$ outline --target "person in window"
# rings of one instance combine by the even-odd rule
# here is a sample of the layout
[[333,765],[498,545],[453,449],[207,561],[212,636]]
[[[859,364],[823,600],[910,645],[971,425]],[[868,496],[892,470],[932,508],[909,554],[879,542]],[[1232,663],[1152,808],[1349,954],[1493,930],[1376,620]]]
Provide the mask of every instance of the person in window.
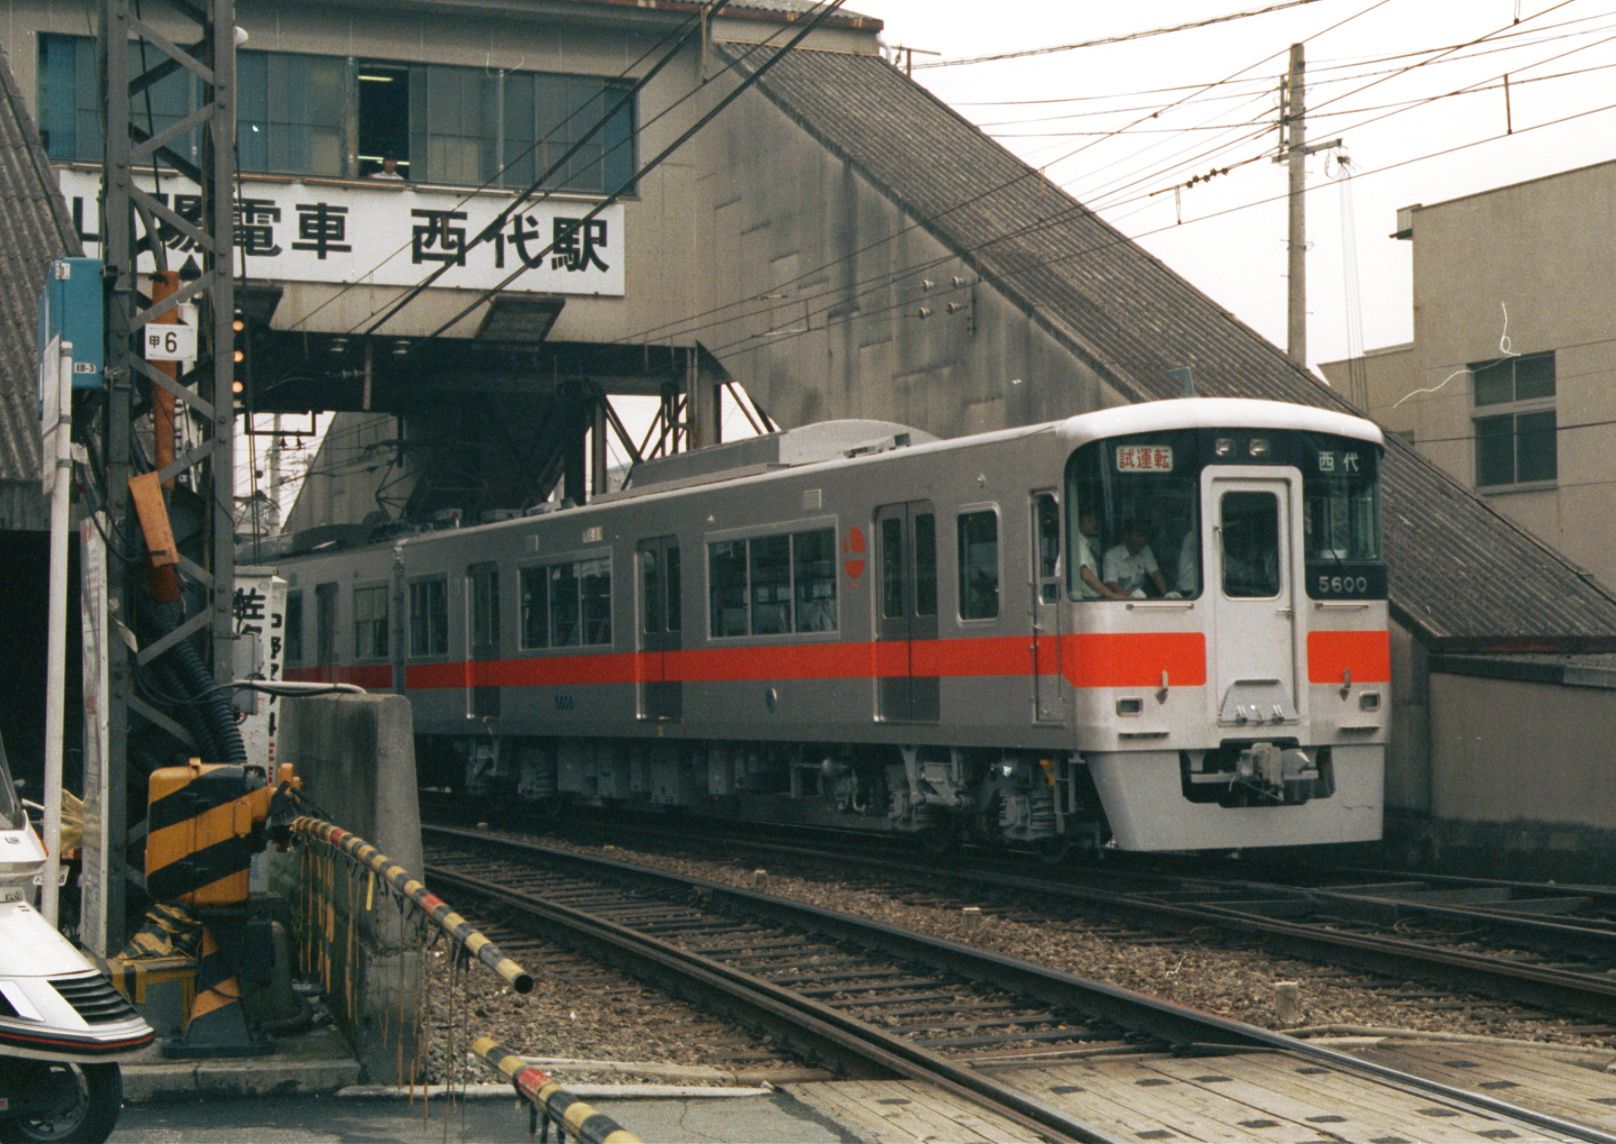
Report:
[[1144,526],[1137,521],[1129,521],[1124,528],[1123,541],[1106,552],[1103,562],[1103,579],[1113,593],[1124,597],[1143,598],[1147,595],[1146,587],[1152,587],[1156,596],[1167,596],[1168,590],[1153,552],[1147,541]]
[[375,180],[403,181],[404,177],[398,170],[396,157],[390,154],[384,157],[381,167],[370,174],[369,178]]
[[1079,581],[1078,590],[1080,599],[1125,598],[1127,594],[1115,590],[1100,578],[1094,546],[1094,540],[1098,531],[1097,519],[1093,511],[1085,510],[1079,514],[1079,535],[1077,539],[1077,558],[1079,565]]
[[1192,525],[1184,534],[1180,547],[1177,566],[1175,587],[1177,592],[1186,597],[1194,597],[1199,590],[1199,580],[1200,576],[1199,559],[1200,555],[1198,530]]

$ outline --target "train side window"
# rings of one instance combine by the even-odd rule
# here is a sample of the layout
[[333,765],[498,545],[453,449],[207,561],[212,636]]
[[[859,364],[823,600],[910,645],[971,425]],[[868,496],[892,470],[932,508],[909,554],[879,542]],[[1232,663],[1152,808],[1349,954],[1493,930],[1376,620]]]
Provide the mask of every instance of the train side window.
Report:
[[447,582],[445,577],[434,578],[413,582],[409,584],[410,656],[415,657],[440,656],[448,653],[448,627]]
[[361,659],[384,659],[389,653],[388,589],[385,585],[365,588],[355,588],[353,592],[353,604],[355,624],[355,657]]
[[285,664],[292,666],[299,665],[303,662],[303,594],[300,590],[287,593],[284,616],[284,635],[283,652]]
[[709,614],[709,634],[715,638],[747,635],[746,581],[747,569],[746,542],[737,540],[708,544]]
[[960,514],[957,521],[958,535],[959,614],[962,619],[992,619],[999,615],[998,522],[996,511],[984,510]]
[[881,520],[880,569],[882,598],[881,613],[883,618],[897,618],[904,615],[902,576],[903,564],[903,519],[889,517]]
[[662,577],[659,573],[658,551],[652,547],[638,553],[641,564],[641,601],[642,631],[649,634],[659,633],[664,630],[665,608],[662,598]]
[[1057,603],[1060,595],[1059,576],[1060,524],[1058,508],[1054,494],[1038,492],[1033,498],[1034,512],[1035,546],[1034,555],[1036,579],[1040,602],[1047,604]]
[[537,649],[549,646],[549,617],[548,570],[543,567],[527,567],[520,570],[521,646],[525,649]]
[[338,586],[335,582],[316,585],[315,592],[316,614],[316,662],[321,665],[332,665],[336,659],[336,610]]
[[612,641],[610,559],[603,557],[580,562],[576,567],[579,590],[581,629],[581,644],[588,646],[610,645]]
[[791,631],[790,544],[788,535],[753,538],[748,543],[748,563],[752,634],[779,634]]
[[550,623],[551,647],[577,646],[580,642],[579,621],[579,596],[576,566],[571,564],[551,565],[547,570],[549,583]]
[[682,623],[681,606],[680,554],[679,547],[670,547],[665,550],[666,575],[665,582],[667,612],[666,631],[671,632],[680,632]]
[[914,605],[915,615],[928,617],[937,615],[937,582],[936,533],[935,516],[931,513],[917,513],[913,518],[913,526],[915,550],[914,567],[915,584]]
[[832,528],[793,534],[791,538],[795,625],[795,632],[827,632],[836,630],[838,625],[836,590],[835,533]]

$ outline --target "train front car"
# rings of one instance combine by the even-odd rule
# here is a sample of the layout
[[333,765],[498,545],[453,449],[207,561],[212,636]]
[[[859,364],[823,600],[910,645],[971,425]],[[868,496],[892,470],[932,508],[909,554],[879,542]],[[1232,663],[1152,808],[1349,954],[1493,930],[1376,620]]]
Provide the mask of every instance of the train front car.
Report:
[[1300,406],[1244,400],[1201,399],[1131,406],[1073,419],[1062,426],[1070,448],[1064,483],[1068,636],[1062,639],[1061,673],[1070,684],[1076,742],[1116,847],[1127,850],[1223,849],[1370,841],[1381,835],[1384,754],[1390,710],[1390,654],[1379,506],[1380,430],[1362,419]]

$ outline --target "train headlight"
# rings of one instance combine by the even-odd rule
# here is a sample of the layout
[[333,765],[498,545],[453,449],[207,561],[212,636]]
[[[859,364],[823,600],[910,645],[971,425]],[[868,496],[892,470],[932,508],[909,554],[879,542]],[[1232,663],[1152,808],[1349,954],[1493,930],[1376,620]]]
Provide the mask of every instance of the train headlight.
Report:
[[1266,438],[1252,438],[1249,443],[1249,456],[1254,459],[1265,459],[1271,454],[1270,441]]
[[1219,438],[1215,440],[1214,449],[1215,456],[1221,459],[1225,459],[1233,457],[1235,453],[1235,442],[1233,438]]

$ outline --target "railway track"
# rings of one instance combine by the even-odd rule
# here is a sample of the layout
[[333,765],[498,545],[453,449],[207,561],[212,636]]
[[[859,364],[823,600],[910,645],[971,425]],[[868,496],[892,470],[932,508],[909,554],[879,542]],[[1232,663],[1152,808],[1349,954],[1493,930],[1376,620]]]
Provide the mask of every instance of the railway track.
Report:
[[[1260,943],[1273,953],[1347,968],[1396,981],[1413,980],[1585,1019],[1616,1031],[1616,890],[1421,876],[1382,871],[1307,870],[1300,885],[1238,876],[1227,862],[1190,876],[1156,864],[1054,869],[1028,874],[1026,866],[973,853],[951,864],[913,862],[892,846],[848,846],[843,838],[833,839],[834,849],[806,839],[779,843],[744,836],[735,842],[753,853],[783,854],[798,862],[821,863],[838,878],[860,877],[871,890],[912,893],[917,882],[936,887],[935,905],[957,908],[989,902],[1028,921],[1035,915],[1052,924],[1105,917],[1152,930],[1205,935],[1211,929],[1245,943]],[[711,850],[711,835],[636,826],[636,838]]]
[[1260,1051],[1304,1058],[1313,1069],[1364,1078],[1505,1124],[1505,1131],[1572,1139],[1616,1141],[1599,1129],[1373,1064],[1306,1042],[1029,964],[751,891],[473,832],[428,828],[428,876],[435,887],[502,919],[505,926],[534,925],[579,946],[773,1033],[802,1054],[853,1076],[895,1076],[932,1083],[1044,1138],[1087,1140],[1127,1138],[1083,1117],[1075,1104],[1017,1086],[1012,1066],[1166,1048],[1188,1053]]

